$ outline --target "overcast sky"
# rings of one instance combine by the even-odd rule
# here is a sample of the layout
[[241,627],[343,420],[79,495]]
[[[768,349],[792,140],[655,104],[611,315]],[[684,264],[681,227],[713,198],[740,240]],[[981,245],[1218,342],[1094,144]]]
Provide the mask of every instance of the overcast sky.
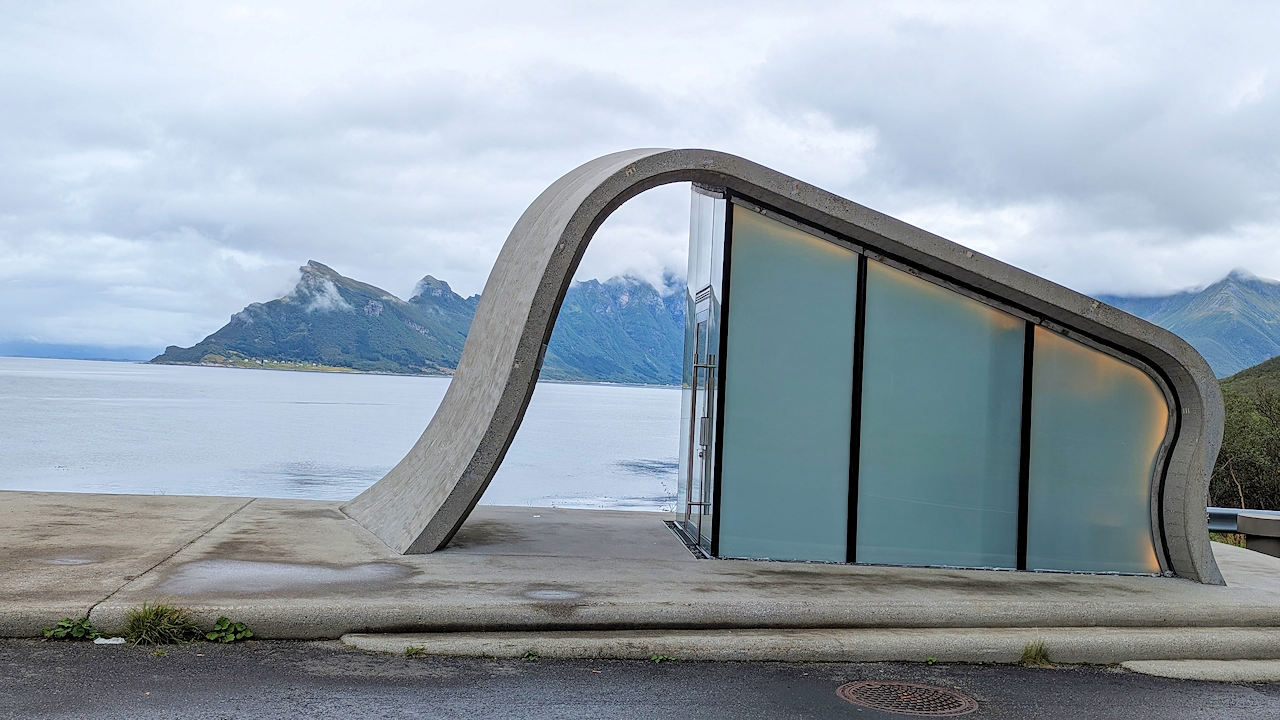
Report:
[[[1280,272],[1280,3],[874,3],[732,2],[547,3],[117,2],[2,2],[0,20],[0,338],[111,345],[189,345],[216,329],[245,304],[283,295],[309,258],[405,297],[425,273],[444,279],[463,295],[479,292],[505,235],[530,201],[555,178],[592,157],[630,147],[708,147],[743,155],[1086,293],[1159,293],[1209,283],[1237,266],[1271,278]],[[579,277],[683,273],[687,238],[688,186],[648,192],[620,209],[589,250]]]

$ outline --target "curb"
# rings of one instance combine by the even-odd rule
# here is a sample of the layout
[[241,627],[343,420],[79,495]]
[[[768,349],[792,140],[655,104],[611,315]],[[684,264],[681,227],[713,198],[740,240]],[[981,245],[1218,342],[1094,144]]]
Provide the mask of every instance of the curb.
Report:
[[1185,660],[1146,660],[1125,662],[1121,664],[1125,669],[1135,672],[1155,676],[1176,679],[1221,682],[1280,682],[1280,660],[1222,660],[1189,659]]
[[1083,627],[1077,628],[1040,628],[803,630],[609,631],[489,632],[378,634],[347,634],[340,639],[345,645],[367,651],[404,654],[407,648],[420,648],[427,655],[483,657],[521,657],[531,650],[539,657],[571,659],[651,659],[655,656],[692,661],[867,662],[942,662],[1017,663],[1028,643],[1043,642],[1053,663],[1115,664],[1136,660],[1271,660],[1280,646],[1280,629],[1238,628],[1139,628]]

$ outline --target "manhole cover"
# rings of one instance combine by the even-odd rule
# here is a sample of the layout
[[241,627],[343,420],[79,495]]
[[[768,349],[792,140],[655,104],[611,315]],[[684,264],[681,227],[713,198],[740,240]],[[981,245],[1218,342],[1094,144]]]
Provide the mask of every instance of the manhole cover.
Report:
[[978,706],[974,699],[953,690],[908,682],[866,681],[855,681],[837,688],[837,694],[844,699],[861,706],[904,715],[946,717],[964,715],[977,710]]

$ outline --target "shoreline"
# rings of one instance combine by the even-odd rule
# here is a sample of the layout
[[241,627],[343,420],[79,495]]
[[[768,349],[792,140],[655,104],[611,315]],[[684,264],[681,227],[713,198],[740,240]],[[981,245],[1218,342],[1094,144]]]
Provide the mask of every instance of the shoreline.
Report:
[[[159,362],[149,361],[121,361],[135,364],[219,368],[241,370],[269,370],[274,371],[377,375],[405,377],[453,378],[453,373],[424,373],[360,370],[352,368],[337,366],[293,367],[284,366],[223,364],[215,363]],[[540,377],[537,382],[564,384],[646,388],[681,388],[680,384],[667,384],[623,382],[592,380],[553,379]],[[40,358],[44,359],[61,359],[59,358]]]

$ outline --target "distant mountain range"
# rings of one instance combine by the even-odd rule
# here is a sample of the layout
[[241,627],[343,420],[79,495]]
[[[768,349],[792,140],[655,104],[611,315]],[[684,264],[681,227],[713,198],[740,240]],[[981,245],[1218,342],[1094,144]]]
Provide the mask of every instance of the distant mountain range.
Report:
[[[302,276],[294,290],[281,299],[253,304],[233,316],[227,325],[191,348],[170,347],[151,362],[305,368],[449,375],[456,366],[479,296],[464,298],[453,292],[447,283],[427,275],[407,302],[376,287],[345,277],[314,260],[302,268]],[[680,381],[683,341],[683,293],[659,289],[633,278],[577,282],[568,291],[549,345],[542,376],[546,379],[661,384],[674,384]],[[1204,288],[1155,297],[1101,295],[1101,300],[1164,327],[1183,337],[1205,357],[1218,377],[1227,377],[1280,354],[1280,282],[1259,278],[1240,270]]]
[[[344,276],[315,260],[301,268],[301,277],[294,289],[284,297],[265,303],[254,303],[232,316],[229,323],[191,348],[169,347],[151,363],[216,365],[446,375],[455,369],[480,296],[464,298],[453,292],[447,283],[428,275],[420,281],[408,302],[381,289]],[[675,385],[682,373],[684,293],[664,293],[646,283],[628,278],[615,278],[602,283],[596,280],[574,283],[567,294],[550,341],[542,373],[545,379]]]
[[1156,297],[1097,296],[1100,300],[1170,330],[1187,341],[1206,359],[1218,378],[1232,375],[1280,354],[1280,282],[1260,278],[1238,270],[1205,288]]

